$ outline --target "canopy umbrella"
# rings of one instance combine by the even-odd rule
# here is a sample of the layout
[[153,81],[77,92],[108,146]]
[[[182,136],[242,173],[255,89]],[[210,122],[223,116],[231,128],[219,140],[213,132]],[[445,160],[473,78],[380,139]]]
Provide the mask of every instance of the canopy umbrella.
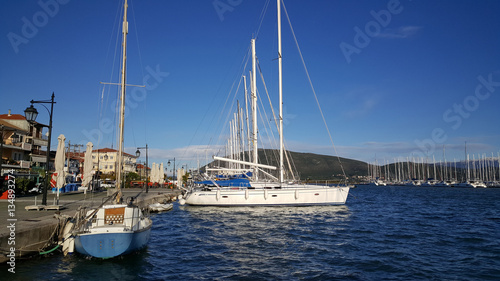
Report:
[[60,189],[64,186],[65,182],[65,175],[64,171],[65,161],[65,137],[62,133],[58,138],[58,144],[55,159],[55,172],[57,175],[56,182],[57,198],[57,202],[59,199],[59,195]]
[[84,161],[84,171],[83,175],[82,186],[86,186],[91,182],[93,173],[93,169],[92,150],[93,146],[92,142],[88,142],[85,154]]
[[153,184],[157,182],[156,179],[156,163],[153,163],[152,166],[151,171],[150,182]]
[[164,171],[164,166],[163,162],[162,162],[159,167],[158,171],[159,181],[160,186],[164,184],[164,176],[163,169]]

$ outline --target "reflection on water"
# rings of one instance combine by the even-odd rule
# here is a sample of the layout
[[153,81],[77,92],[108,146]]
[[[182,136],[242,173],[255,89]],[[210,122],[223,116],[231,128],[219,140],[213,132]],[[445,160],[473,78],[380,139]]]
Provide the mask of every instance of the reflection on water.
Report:
[[198,207],[174,205],[174,211],[152,215],[153,225],[151,239],[147,248],[135,254],[108,260],[87,259],[77,256],[64,257],[58,253],[21,262],[16,266],[16,274],[7,276],[11,280],[392,280],[497,280],[500,275],[500,223],[500,189],[468,189],[438,188],[380,187],[380,188],[354,188],[346,206],[291,207]]
[[[202,270],[210,271],[210,265],[216,266],[220,271],[216,273],[205,272],[206,276],[219,276],[223,277],[240,276],[252,277],[291,276],[311,269],[305,269],[302,261],[308,259],[306,256],[327,253],[332,244],[332,240],[337,239],[336,234],[338,230],[344,229],[350,220],[351,214],[347,205],[337,206],[291,207],[205,207],[181,206],[180,209],[185,217],[188,230],[183,235],[193,241],[191,250],[203,252],[203,263],[209,267]],[[273,266],[262,266],[272,264]]]

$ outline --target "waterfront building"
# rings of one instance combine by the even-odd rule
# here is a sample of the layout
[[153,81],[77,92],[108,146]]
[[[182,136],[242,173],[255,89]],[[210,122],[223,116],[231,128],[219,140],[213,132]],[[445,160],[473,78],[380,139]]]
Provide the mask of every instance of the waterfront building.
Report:
[[[30,124],[23,115],[17,114],[11,114],[10,109],[8,113],[0,115],[1,152],[0,152],[2,160],[1,175],[8,169],[13,170],[17,173],[29,173],[30,171],[40,173],[45,170],[46,162],[46,154],[48,142],[48,138],[43,133],[43,127],[47,126],[37,122]],[[50,153],[49,170],[53,169],[54,154]]]
[[[110,148],[103,148],[101,149],[93,150],[92,155],[94,170],[98,170],[102,173],[105,174],[116,173],[116,168],[118,151],[114,149]],[[133,155],[123,152],[123,172],[125,173],[136,172],[136,163],[137,157]]]

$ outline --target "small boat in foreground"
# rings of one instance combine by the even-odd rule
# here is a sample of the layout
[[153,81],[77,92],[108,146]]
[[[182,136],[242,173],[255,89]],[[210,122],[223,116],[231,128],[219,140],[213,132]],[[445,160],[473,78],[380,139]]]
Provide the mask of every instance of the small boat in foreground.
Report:
[[[74,249],[79,253],[88,256],[99,258],[110,258],[130,253],[145,247],[149,241],[152,224],[152,220],[135,204],[133,197],[128,200],[127,204],[123,204],[121,187],[122,177],[122,164],[116,165],[116,191],[104,202],[97,208],[91,210],[81,215],[74,225],[71,235],[74,240]],[[123,144],[125,101],[125,93],[126,83],[125,79],[126,59],[126,36],[128,32],[127,11],[127,0],[125,0],[124,6],[123,27],[122,75],[121,82],[120,114],[119,125],[120,132],[118,140],[118,149],[117,163],[123,163]],[[114,203],[106,205],[107,203],[114,201]],[[67,252],[71,252],[70,248]]]
[[127,254],[142,248],[147,244],[150,238],[150,234],[152,223],[151,219],[145,216],[141,209],[132,203],[128,204],[120,204],[104,205],[101,207],[87,212],[87,216],[77,230],[74,240],[74,248],[79,253],[88,256],[100,258],[110,258]]

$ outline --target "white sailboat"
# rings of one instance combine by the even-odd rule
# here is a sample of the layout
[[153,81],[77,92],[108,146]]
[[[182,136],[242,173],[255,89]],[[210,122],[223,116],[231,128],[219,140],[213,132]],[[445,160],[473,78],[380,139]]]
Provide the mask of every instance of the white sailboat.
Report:
[[[118,164],[116,168],[116,192],[98,208],[88,211],[83,219],[75,224],[73,232],[74,234],[74,247],[77,252],[86,256],[101,258],[110,258],[133,252],[146,246],[150,238],[150,233],[152,225],[152,220],[144,214],[140,208],[134,204],[133,199],[127,204],[122,204],[121,180],[122,174],[122,165]],[[128,32],[127,11],[127,0],[125,0],[124,6],[123,27],[123,51],[121,75],[121,99],[118,146],[119,150],[117,159],[117,163],[123,163],[123,143],[124,125],[126,60],[126,37]],[[106,205],[106,203],[113,200],[113,204]]]
[[[324,186],[307,184],[289,183],[284,182],[284,163],[283,118],[282,85],[281,27],[281,9],[280,0],[277,0],[278,34],[279,91],[279,111],[280,161],[279,167],[258,164],[257,131],[257,119],[255,111],[252,118],[253,127],[253,162],[249,162],[219,157],[214,157],[214,160],[218,160],[235,163],[251,167],[254,171],[252,180],[239,180],[232,183],[228,179],[223,187],[220,181],[208,180],[209,185],[191,186],[180,201],[181,204],[205,206],[273,206],[277,205],[296,206],[345,204],[351,186]],[[252,106],[252,112],[256,110],[256,86],[255,39],[252,39]],[[259,181],[257,177],[259,169],[266,169],[279,170],[279,179],[275,181]]]

